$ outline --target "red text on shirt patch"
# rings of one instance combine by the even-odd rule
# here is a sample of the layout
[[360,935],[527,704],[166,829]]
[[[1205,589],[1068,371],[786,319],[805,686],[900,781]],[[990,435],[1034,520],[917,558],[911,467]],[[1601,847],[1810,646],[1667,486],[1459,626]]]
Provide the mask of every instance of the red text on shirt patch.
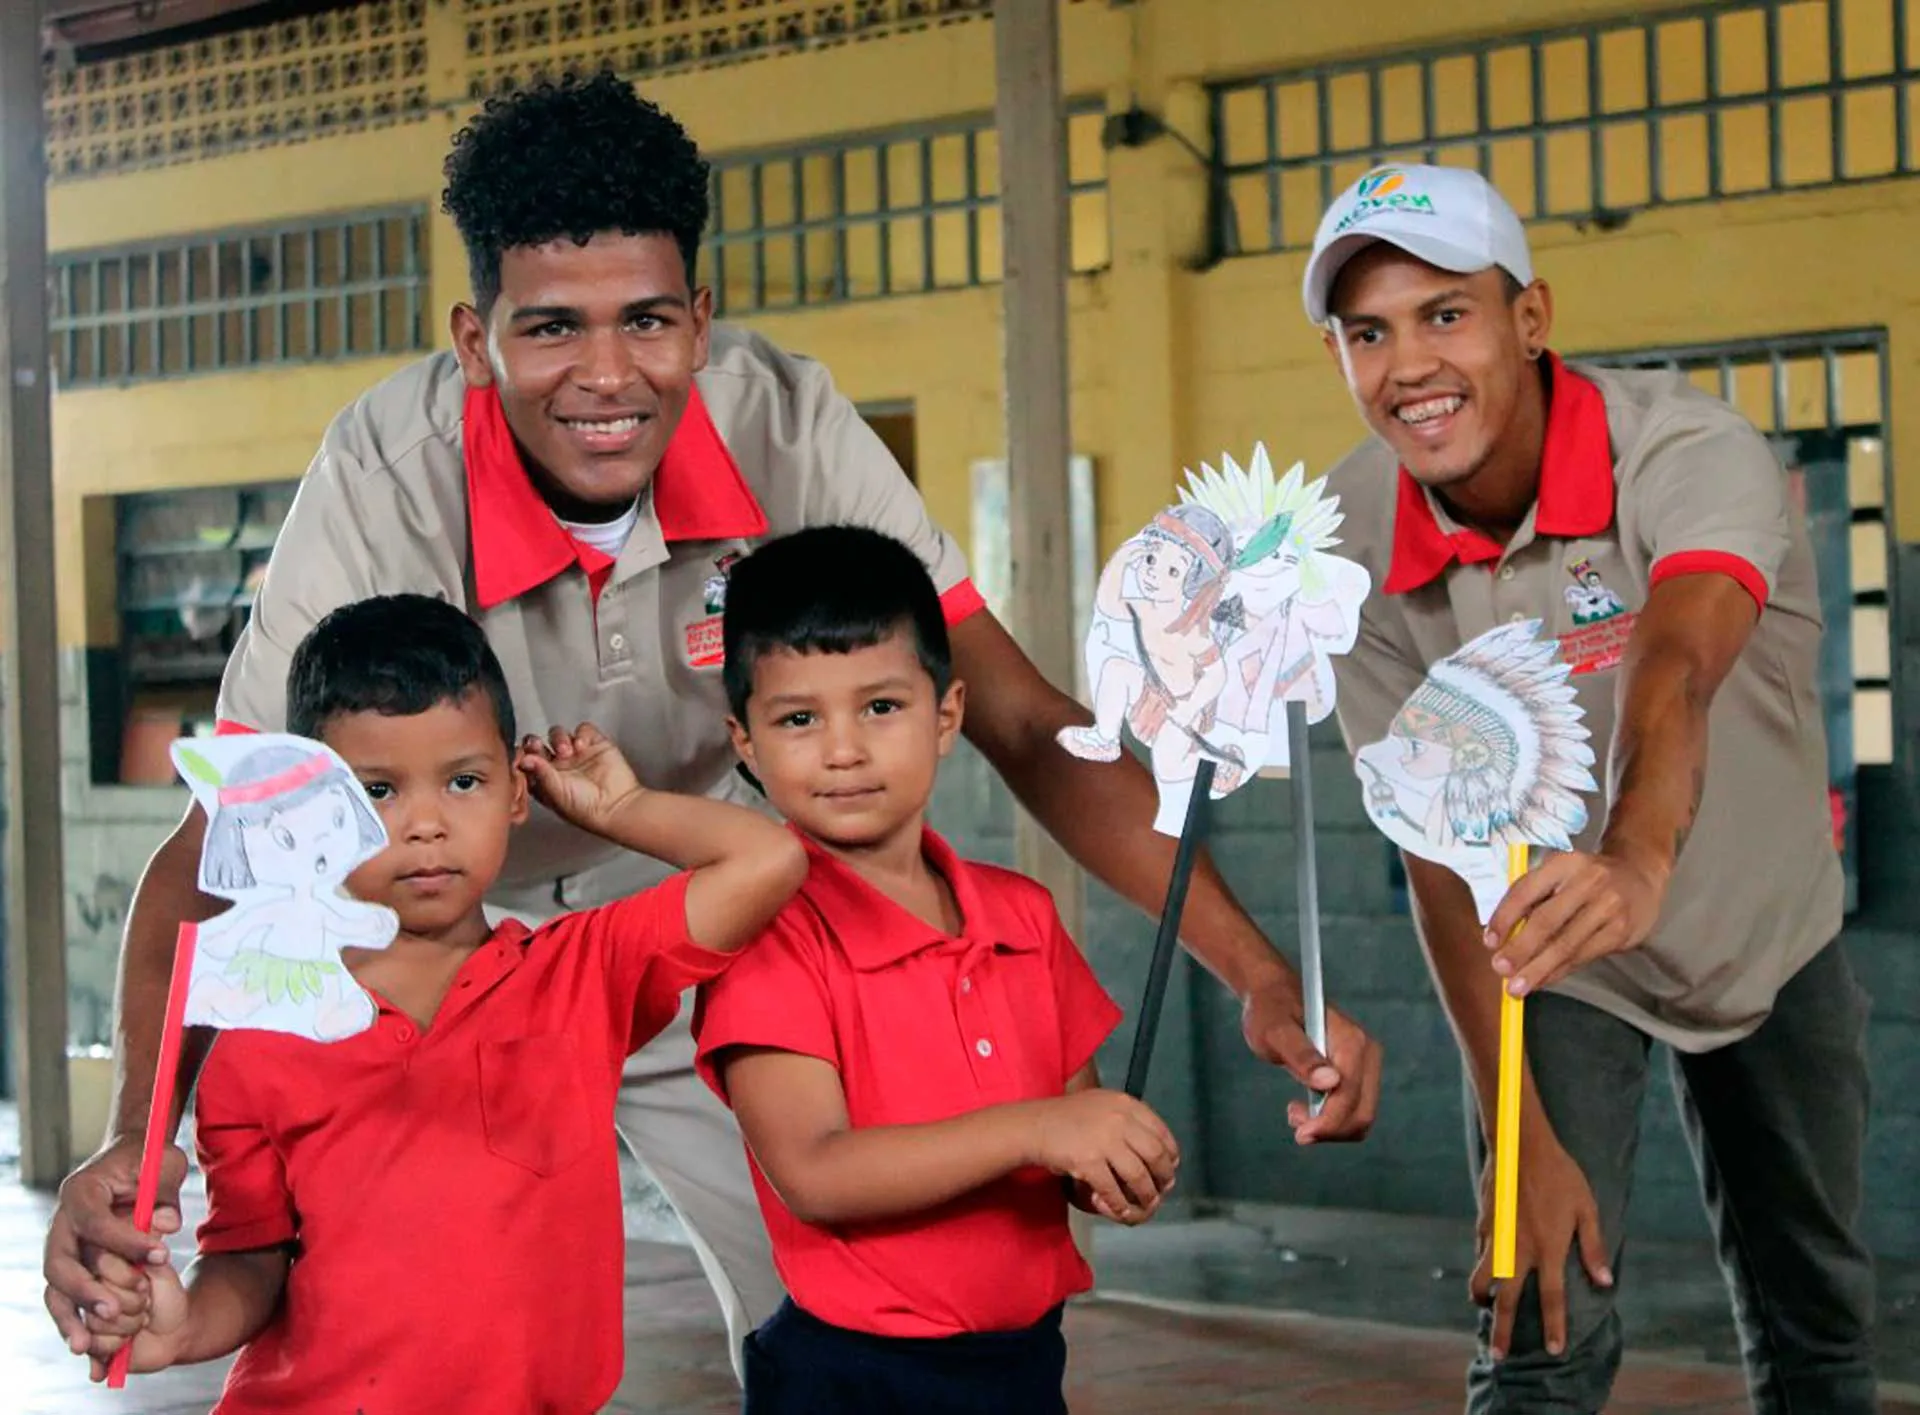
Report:
[[693,622],[685,629],[685,646],[687,660],[690,666],[697,668],[720,667],[724,658],[722,616],[716,614]]
[[1623,613],[1563,633],[1558,639],[1561,656],[1569,664],[1571,673],[1576,675],[1606,671],[1615,668],[1621,662],[1636,616],[1631,613]]

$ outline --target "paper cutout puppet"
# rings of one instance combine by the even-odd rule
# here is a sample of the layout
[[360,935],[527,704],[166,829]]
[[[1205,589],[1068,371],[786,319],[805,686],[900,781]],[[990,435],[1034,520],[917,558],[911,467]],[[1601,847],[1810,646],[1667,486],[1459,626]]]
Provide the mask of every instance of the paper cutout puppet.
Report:
[[1120,756],[1122,727],[1146,748],[1160,790],[1155,829],[1178,837],[1201,758],[1218,763],[1211,795],[1224,797],[1262,769],[1283,768],[1287,761],[1286,701],[1305,701],[1310,721],[1325,718],[1334,706],[1332,655],[1350,650],[1358,632],[1359,607],[1372,586],[1365,567],[1327,553],[1341,520],[1337,498],[1324,496],[1324,478],[1307,483],[1300,463],[1276,479],[1264,446],[1258,444],[1246,469],[1224,456],[1221,468],[1189,472],[1177,504],[1164,509],[1116,552],[1101,574],[1085,648],[1095,719],[1091,726],[1062,729],[1058,741],[1083,760],[1110,761]]
[[172,745],[173,761],[209,819],[199,872],[202,891],[232,901],[232,908],[199,925],[184,1020],[187,1024],[282,1031],[330,1042],[370,1028],[377,1012],[371,999],[349,974],[338,953],[342,947],[386,948],[399,930],[394,912],[341,893],[349,873],[387,847],[387,835],[364,790],[346,763],[328,748],[298,736],[271,734],[181,740]]
[[1358,751],[1355,761],[1370,818],[1389,839],[1413,855],[1444,865],[1468,881],[1481,922],[1486,923],[1508,888],[1508,849],[1514,843],[1566,851],[1589,819],[1582,793],[1596,790],[1590,734],[1555,639],[1540,637],[1541,620],[1530,620],[1498,626],[1434,665],[1391,723],[1387,737]]

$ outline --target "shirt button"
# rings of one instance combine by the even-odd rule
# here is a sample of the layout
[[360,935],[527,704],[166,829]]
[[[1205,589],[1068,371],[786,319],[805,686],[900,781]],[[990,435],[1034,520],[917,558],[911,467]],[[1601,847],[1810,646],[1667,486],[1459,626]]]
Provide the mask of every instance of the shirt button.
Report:
[[976,1044],[976,1050],[981,1057],[986,1058],[992,1056],[993,1048],[989,1040],[982,1038]]
[[411,1042],[414,1037],[414,1031],[412,1027],[403,1023],[395,1026],[394,1033],[396,1041],[403,1043]]
[[1518,624],[1525,621],[1526,615],[1520,612],[1514,612],[1509,617],[1509,623],[1514,624]]
[[1499,578],[1504,581],[1509,581],[1513,579],[1516,573],[1515,566],[1508,564],[1501,567],[1499,571]]
[[616,632],[609,637],[609,646],[615,653],[624,652],[626,645],[626,640],[623,634]]
[[970,993],[972,985],[970,977],[963,977],[960,984],[960,989],[962,993]]

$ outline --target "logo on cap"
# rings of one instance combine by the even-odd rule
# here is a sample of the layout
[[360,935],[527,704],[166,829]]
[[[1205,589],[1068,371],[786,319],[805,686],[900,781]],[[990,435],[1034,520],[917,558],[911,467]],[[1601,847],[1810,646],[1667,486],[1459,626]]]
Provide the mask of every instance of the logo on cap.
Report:
[[1387,168],[1376,170],[1361,179],[1356,188],[1356,195],[1361,198],[1383,198],[1397,190],[1404,183],[1404,174],[1396,169]]
[[1333,234],[1337,235],[1381,213],[1388,212],[1428,215],[1437,215],[1432,198],[1424,193],[1404,191],[1405,174],[1396,168],[1379,168],[1369,173],[1356,184],[1354,204],[1335,227]]

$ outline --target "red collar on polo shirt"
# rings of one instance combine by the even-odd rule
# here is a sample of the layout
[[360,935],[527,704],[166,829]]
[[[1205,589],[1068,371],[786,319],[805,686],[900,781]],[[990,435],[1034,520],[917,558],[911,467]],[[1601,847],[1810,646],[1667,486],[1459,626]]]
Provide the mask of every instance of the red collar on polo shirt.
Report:
[[[469,387],[464,402],[463,441],[477,600],[486,610],[538,587],[577,563],[599,587],[612,565],[612,559],[573,538],[556,520],[527,475],[495,388]],[[652,482],[653,505],[665,541],[724,540],[765,535],[769,522],[710,417],[696,385]]]
[[[802,834],[812,862],[805,896],[817,907],[854,968],[863,972],[884,969],[927,948],[950,944],[956,938],[927,923],[888,898],[839,859]],[[1045,940],[1034,936],[1030,926],[1008,917],[989,893],[981,891],[970,868],[937,832],[923,827],[924,858],[948,881],[963,920],[959,938],[978,951],[1037,952]]]
[[[1572,539],[1598,535],[1612,524],[1615,488],[1612,451],[1604,401],[1596,385],[1567,369],[1556,354],[1548,354],[1551,388],[1534,522],[1536,535]],[[1463,527],[1449,532],[1440,526],[1427,493],[1403,467],[1399,470],[1392,557],[1383,590],[1391,595],[1411,592],[1433,581],[1452,563],[1475,564],[1498,560],[1504,548],[1481,532]]]

